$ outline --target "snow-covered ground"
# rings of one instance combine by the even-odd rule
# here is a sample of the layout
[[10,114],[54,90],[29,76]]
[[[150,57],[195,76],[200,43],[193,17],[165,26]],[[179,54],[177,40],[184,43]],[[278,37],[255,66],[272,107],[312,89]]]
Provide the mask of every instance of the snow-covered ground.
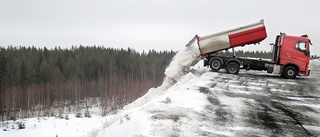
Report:
[[[94,115],[90,118],[76,118],[74,114],[69,115],[69,120],[51,117],[47,118],[36,118],[20,120],[14,122],[24,121],[26,128],[21,130],[11,129],[13,121],[6,122],[1,126],[0,137],[27,136],[56,136],[60,137],[64,136],[113,137],[129,137],[134,136],[138,137],[149,136],[163,137],[172,136],[194,137],[203,136],[320,136],[320,87],[318,84],[320,80],[320,60],[312,60],[310,67],[312,71],[310,77],[299,77],[293,80],[285,79],[280,78],[274,75],[270,75],[265,72],[240,70],[239,75],[233,75],[227,74],[222,70],[219,72],[211,72],[208,68],[204,68],[201,61],[190,69],[190,73],[181,76],[177,82],[165,78],[163,85],[150,89],[147,94],[115,113],[104,117]],[[9,131],[4,131],[4,129],[9,129]]]
[[[6,121],[1,129],[0,134],[1,137],[40,137],[44,136],[53,137],[78,137],[87,135],[89,131],[90,132],[95,128],[99,128],[101,124],[102,124],[106,121],[106,117],[97,116],[95,115],[90,118],[76,118],[74,114],[70,114],[69,118],[71,118],[69,120],[52,117],[34,118],[24,119],[20,119],[14,122],[14,121]],[[19,123],[21,122],[25,123],[25,129],[18,129],[18,123]],[[6,130],[8,131],[3,131]]]

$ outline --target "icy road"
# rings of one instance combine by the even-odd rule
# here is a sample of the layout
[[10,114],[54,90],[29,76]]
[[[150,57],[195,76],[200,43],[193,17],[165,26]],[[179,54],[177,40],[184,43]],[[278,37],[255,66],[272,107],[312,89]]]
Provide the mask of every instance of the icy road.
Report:
[[311,63],[312,76],[308,77],[302,77],[292,80],[280,78],[274,75],[269,75],[265,72],[255,71],[242,71],[237,75],[230,75],[222,71],[218,72],[212,72],[207,68],[200,67],[202,64],[194,66],[191,72],[183,76],[177,83],[170,87],[163,85],[157,88],[150,90],[146,95],[129,105],[112,117],[99,129],[91,132],[88,136],[108,137],[113,136],[117,137],[124,136],[161,136],[165,137],[172,136],[194,137],[205,136],[308,136],[320,136],[320,88],[319,84],[320,78],[320,62],[314,59]]

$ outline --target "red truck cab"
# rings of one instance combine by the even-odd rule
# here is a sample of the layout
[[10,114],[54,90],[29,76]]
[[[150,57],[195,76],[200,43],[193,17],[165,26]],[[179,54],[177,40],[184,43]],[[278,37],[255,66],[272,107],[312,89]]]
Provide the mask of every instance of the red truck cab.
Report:
[[[281,34],[277,36],[275,45],[274,46],[274,52],[273,61],[277,64],[281,65],[283,68],[279,70],[283,71],[279,73],[283,75],[286,77],[295,77],[296,75],[303,76],[308,76],[310,72],[309,68],[310,54],[310,48],[311,42],[308,37],[307,35],[299,36],[301,37],[293,36],[287,36],[286,34],[282,33]],[[290,67],[289,70],[286,68]]]

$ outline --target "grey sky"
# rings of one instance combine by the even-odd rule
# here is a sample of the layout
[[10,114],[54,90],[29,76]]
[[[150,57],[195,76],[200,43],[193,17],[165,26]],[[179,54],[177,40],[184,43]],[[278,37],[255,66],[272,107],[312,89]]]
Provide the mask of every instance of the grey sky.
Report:
[[289,35],[297,35],[308,34],[314,45],[311,48],[311,53],[320,55],[320,32],[320,19],[318,14],[320,13],[320,1],[314,0],[287,0],[289,1],[279,0],[172,0],[0,0],[0,46],[5,47],[9,45],[18,46],[31,46],[52,48],[58,46],[65,48],[69,48],[73,45],[77,46],[81,45],[102,45],[106,47],[124,48],[131,47],[139,51],[152,49],[161,50],[180,50],[196,34],[202,36],[249,24],[264,19],[267,28],[268,38],[259,45],[252,45],[242,48],[246,50],[262,50],[271,51],[269,43],[273,43],[276,35],[280,32],[284,32]]

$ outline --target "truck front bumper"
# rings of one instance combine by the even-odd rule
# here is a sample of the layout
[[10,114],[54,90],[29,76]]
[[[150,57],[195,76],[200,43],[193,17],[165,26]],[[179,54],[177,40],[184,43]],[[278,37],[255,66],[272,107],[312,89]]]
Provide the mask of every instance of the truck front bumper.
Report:
[[308,70],[308,72],[300,72],[299,75],[302,76],[309,76],[311,72],[311,70]]

